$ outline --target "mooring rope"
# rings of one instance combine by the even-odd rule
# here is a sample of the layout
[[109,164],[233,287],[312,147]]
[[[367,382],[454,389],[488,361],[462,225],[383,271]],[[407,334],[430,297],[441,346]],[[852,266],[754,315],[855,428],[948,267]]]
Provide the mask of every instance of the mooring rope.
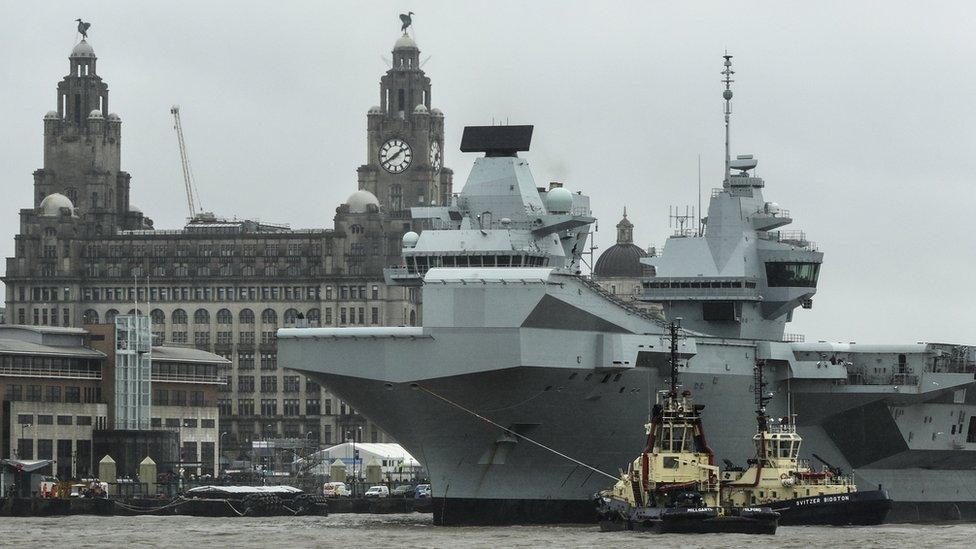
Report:
[[556,450],[522,434],[518,433],[495,422],[490,419],[451,400],[419,384],[415,384],[416,387],[436,398],[478,418],[494,426],[499,428],[517,438],[522,439],[559,456],[569,461],[614,480],[619,480],[617,477]]

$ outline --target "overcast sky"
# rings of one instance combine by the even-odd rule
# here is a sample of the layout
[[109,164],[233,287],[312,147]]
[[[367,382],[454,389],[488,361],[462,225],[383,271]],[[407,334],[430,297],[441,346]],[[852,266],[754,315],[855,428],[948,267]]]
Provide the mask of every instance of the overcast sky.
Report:
[[668,207],[697,204],[697,158],[701,154],[703,190],[721,186],[723,138],[720,73],[723,50],[733,53],[736,75],[732,139],[733,154],[757,153],[768,199],[790,210],[799,228],[826,253],[813,310],[799,310],[788,330],[815,340],[886,342],[945,341],[976,344],[976,190],[976,75],[975,4],[968,2],[617,2],[245,2],[29,2],[2,0],[0,104],[6,105],[0,128],[0,256],[12,256],[19,209],[32,206],[32,171],[42,166],[42,115],[56,106],[56,84],[67,71],[67,56],[76,41],[75,18],[91,21],[89,39],[99,59],[98,70],[109,86],[111,107],[123,120],[123,168],[132,174],[132,200],[161,228],[179,228],[186,214],[178,151],[169,108],[181,104],[186,139],[203,207],[222,215],[289,223],[294,227],[332,227],[335,209],[356,187],[356,168],[365,162],[365,112],[379,101],[378,82],[399,32],[398,13],[414,10],[415,36],[433,86],[432,104],[446,113],[446,165],[455,169],[455,189],[461,189],[475,155],[457,152],[462,126],[502,121],[536,125],[530,160],[538,183],[556,179],[591,196],[594,213],[601,221],[596,243],[603,249],[612,244],[622,208],[627,206],[639,245],[662,245],[668,234]]

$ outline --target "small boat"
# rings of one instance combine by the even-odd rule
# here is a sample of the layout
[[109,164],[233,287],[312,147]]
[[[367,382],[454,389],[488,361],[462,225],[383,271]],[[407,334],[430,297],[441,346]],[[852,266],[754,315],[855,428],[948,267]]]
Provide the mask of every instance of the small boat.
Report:
[[802,437],[797,433],[795,418],[792,414],[782,418],[770,418],[765,409],[769,400],[763,371],[765,363],[760,360],[756,362],[754,376],[755,397],[757,405],[757,432],[754,437],[756,454],[745,469],[728,467],[722,476],[723,499],[730,505],[767,505],[781,514],[780,525],[869,525],[882,523],[892,507],[892,501],[885,490],[860,491],[850,476],[813,454],[824,466],[819,469],[812,468],[808,460],[798,458]]
[[670,327],[671,337],[671,376],[669,389],[658,392],[656,404],[652,407],[650,422],[645,425],[647,438],[645,447],[613,487],[595,495],[601,531],[635,530],[662,533],[726,533],[775,534],[780,515],[767,506],[722,506],[720,499],[720,469],[714,463],[714,454],[706,442],[701,415],[704,406],[693,403],[690,391],[678,392],[677,376],[678,360],[677,352],[678,324],[673,322]]

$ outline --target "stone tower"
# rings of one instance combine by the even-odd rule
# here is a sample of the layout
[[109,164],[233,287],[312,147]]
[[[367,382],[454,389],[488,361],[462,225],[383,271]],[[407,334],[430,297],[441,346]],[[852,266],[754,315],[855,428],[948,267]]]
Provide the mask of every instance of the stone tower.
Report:
[[116,228],[142,228],[142,215],[130,215],[129,193],[130,175],[120,169],[121,123],[118,114],[108,114],[109,99],[108,86],[97,73],[96,66],[97,58],[92,47],[84,39],[73,48],[69,58],[69,72],[57,86],[57,109],[44,116],[44,167],[34,172],[34,206],[39,207],[44,198],[54,193],[61,193],[70,199],[87,229],[98,234],[113,234]]
[[358,169],[358,189],[370,191],[378,198],[382,209],[394,218],[405,217],[410,207],[449,204],[452,191],[452,170],[443,167],[444,137],[444,118],[441,110],[431,107],[431,82],[420,67],[420,51],[412,38],[405,33],[396,42],[393,49],[392,66],[380,80],[380,105],[370,108],[367,117],[367,162]]

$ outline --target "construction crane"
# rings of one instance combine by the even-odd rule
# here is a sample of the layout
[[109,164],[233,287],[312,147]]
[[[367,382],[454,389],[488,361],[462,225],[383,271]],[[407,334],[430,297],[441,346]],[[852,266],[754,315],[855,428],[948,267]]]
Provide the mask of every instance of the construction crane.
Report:
[[175,125],[174,126],[177,134],[183,174],[189,217],[192,220],[198,212],[197,208],[200,202],[187,153],[180,117],[180,106],[174,105],[170,111],[174,118]]

